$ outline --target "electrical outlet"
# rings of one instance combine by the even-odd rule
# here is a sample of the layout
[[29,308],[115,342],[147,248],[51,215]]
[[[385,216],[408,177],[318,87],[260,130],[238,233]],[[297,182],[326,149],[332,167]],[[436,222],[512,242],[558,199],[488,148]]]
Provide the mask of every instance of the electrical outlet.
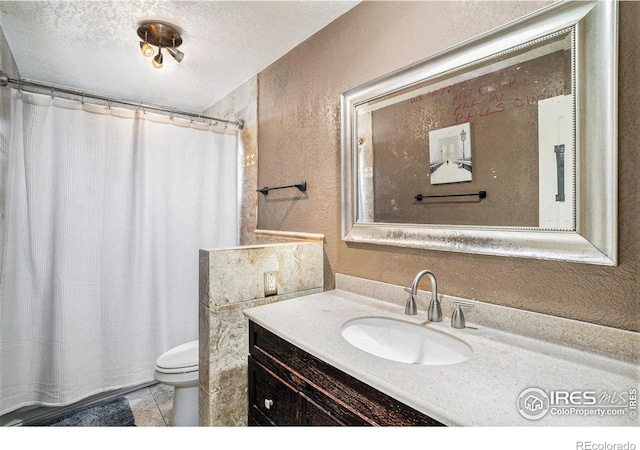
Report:
[[277,295],[277,277],[278,271],[273,271],[269,272],[264,272],[264,293],[265,297],[275,295]]

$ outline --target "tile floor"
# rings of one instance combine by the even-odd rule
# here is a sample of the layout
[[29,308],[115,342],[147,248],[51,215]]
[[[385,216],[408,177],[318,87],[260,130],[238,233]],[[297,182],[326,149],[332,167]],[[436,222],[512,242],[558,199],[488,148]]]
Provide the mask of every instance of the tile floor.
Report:
[[20,426],[37,420],[55,416],[102,401],[112,397],[123,396],[128,399],[134,418],[136,427],[172,427],[172,410],[174,387],[157,383],[144,385],[134,390],[125,389],[109,393],[99,394],[93,397],[85,399],[73,405],[59,408],[27,407],[0,417],[0,427]]
[[174,387],[162,384],[155,384],[129,393],[124,395],[129,402],[134,416],[136,427],[162,427],[171,426],[173,391]]

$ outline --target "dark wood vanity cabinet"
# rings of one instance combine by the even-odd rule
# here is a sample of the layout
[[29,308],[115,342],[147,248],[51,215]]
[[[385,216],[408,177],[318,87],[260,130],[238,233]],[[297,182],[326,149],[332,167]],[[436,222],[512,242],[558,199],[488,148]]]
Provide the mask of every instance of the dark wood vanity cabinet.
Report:
[[344,426],[350,425],[377,426],[405,426],[409,425],[434,426],[442,424],[322,361],[249,320],[250,352],[248,359],[249,404],[248,422],[250,426],[263,425]]

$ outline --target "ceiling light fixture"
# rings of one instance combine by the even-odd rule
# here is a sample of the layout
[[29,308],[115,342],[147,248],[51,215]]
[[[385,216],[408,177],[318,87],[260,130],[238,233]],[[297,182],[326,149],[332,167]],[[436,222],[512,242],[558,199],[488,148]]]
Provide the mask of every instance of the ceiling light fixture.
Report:
[[173,47],[167,47],[166,49],[169,54],[178,62],[181,62],[184,56],[184,53],[177,49]]
[[149,57],[153,55],[154,51],[152,47],[148,44],[147,39],[147,31],[145,31],[145,35],[144,39],[145,40],[140,42],[140,46],[142,54],[146,57]]
[[140,46],[142,53],[145,57],[151,57],[155,52],[151,46],[158,46],[158,52],[152,61],[152,65],[156,68],[161,68],[163,65],[163,56],[161,51],[164,47],[167,51],[178,63],[182,61],[184,53],[176,48],[182,44],[182,38],[180,34],[180,30],[175,26],[166,22],[152,21],[147,21],[139,24],[137,35],[141,38]]
[[158,54],[154,57],[152,61],[152,65],[157,69],[162,68],[163,64],[163,56],[161,52],[162,47],[160,45],[158,52]]

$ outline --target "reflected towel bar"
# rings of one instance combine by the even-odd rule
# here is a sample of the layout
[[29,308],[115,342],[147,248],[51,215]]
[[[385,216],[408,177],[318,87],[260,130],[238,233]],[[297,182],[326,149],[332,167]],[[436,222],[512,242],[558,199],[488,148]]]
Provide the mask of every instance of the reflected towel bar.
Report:
[[260,192],[265,196],[268,195],[268,191],[272,190],[288,188],[292,188],[294,187],[298,188],[301,192],[305,192],[307,187],[307,183],[304,181],[299,184],[275,187],[264,187],[255,191]]
[[481,199],[486,198],[487,194],[486,191],[479,191],[478,193],[462,194],[437,195],[425,195],[419,194],[414,197],[417,201],[421,201],[426,198],[440,198],[451,197],[474,196],[478,196],[480,200]]

